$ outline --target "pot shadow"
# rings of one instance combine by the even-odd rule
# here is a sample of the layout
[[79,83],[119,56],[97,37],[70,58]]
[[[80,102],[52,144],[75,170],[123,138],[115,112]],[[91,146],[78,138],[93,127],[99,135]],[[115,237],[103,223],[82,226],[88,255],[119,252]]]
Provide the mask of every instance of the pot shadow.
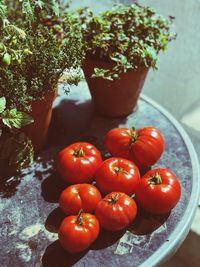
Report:
[[147,235],[151,234],[164,224],[169,216],[171,212],[170,212],[166,214],[158,215],[154,215],[149,213],[143,209],[142,208],[142,207],[137,204],[138,208],[138,213],[136,218],[133,222],[128,228],[127,230],[128,230],[132,233],[138,235]]
[[42,266],[45,267],[66,267],[74,265],[77,262],[89,251],[87,249],[86,251],[79,253],[73,254],[69,253],[62,248],[58,240],[54,242],[47,247],[44,254],[42,258]]
[[92,101],[87,101],[83,103],[78,103],[74,100],[63,99],[58,106],[53,109],[52,119],[50,124],[48,138],[47,147],[57,145],[66,145],[73,142],[78,141],[79,136],[86,130],[89,123],[93,116],[92,107]]
[[92,101],[88,100],[84,102],[80,102],[73,100],[62,99],[58,106],[53,109],[53,114],[49,130],[48,142],[46,147],[53,146],[65,146],[70,144],[74,142],[83,141],[91,143],[96,146],[101,150],[103,154],[106,154],[105,150],[104,141],[104,137],[107,132],[111,129],[119,126],[119,124],[125,123],[128,117],[112,118],[107,118],[100,115],[95,112]]
[[56,172],[54,172],[42,182],[41,187],[41,194],[45,201],[52,203],[56,203],[59,202],[59,198],[61,193],[69,184],[63,181],[59,174]]

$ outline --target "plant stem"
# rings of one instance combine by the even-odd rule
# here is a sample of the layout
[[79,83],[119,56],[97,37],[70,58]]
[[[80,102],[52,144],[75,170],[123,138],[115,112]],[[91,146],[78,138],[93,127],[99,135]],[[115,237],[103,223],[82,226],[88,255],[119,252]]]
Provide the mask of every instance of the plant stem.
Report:
[[81,209],[78,214],[77,219],[77,223],[81,226],[85,225],[84,224],[83,215],[82,217],[83,210]]

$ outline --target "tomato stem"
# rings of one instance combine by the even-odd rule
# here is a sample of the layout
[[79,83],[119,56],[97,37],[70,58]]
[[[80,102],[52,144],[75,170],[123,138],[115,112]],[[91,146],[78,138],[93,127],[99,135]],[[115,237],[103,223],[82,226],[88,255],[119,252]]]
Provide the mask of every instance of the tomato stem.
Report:
[[163,184],[162,183],[162,179],[159,173],[154,173],[149,179],[149,183],[155,185]]
[[74,149],[74,151],[73,155],[79,157],[83,157],[85,154],[82,147]]
[[85,225],[84,224],[83,215],[82,217],[83,210],[81,209],[78,214],[77,219],[77,223],[81,226]]
[[132,127],[131,129],[130,140],[130,144],[134,143],[138,138],[138,134],[136,132],[135,127]]
[[116,204],[120,196],[120,194],[116,193],[118,194],[111,194],[108,199],[108,203],[113,205]]
[[114,171],[118,173],[122,172],[123,173],[128,174],[128,172],[122,168],[120,167],[116,167],[118,166],[114,167]]

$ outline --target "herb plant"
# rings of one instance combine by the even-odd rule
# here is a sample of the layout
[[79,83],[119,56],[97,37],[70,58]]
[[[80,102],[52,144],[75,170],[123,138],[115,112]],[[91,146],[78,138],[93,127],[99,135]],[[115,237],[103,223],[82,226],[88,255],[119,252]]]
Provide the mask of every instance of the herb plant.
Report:
[[63,12],[58,1],[54,0],[49,1],[45,0],[28,0],[18,1],[0,0],[0,160],[4,159],[11,165],[17,168],[25,167],[33,160],[33,147],[30,139],[25,136],[20,130],[21,127],[34,121],[25,113],[31,111],[31,105],[32,101],[40,100],[46,96],[49,92],[53,92],[58,82],[64,71],[73,72],[75,78],[73,80],[73,75],[69,75],[69,79],[68,84],[77,84],[80,76],[78,70],[83,54],[81,34],[80,28],[73,16],[68,13]]
[[0,30],[1,41],[0,48],[0,57],[1,61],[0,70],[0,97],[4,96],[9,102],[10,107],[23,111],[30,111],[31,107],[30,103],[35,100],[40,99],[47,93],[54,90],[56,85],[64,70],[73,70],[78,68],[83,55],[81,37],[81,33],[72,16],[68,13],[60,15],[59,1],[51,0],[53,1],[34,1],[30,0],[16,1],[0,1],[0,19],[1,23]]
[[124,73],[131,69],[137,69],[140,67],[151,67],[156,70],[159,50],[165,50],[167,47],[167,43],[177,36],[174,34],[170,33],[170,27],[174,17],[170,17],[166,19],[159,15],[151,8],[141,6],[137,4],[132,4],[130,5],[117,5],[112,9],[95,16],[90,9],[86,8],[78,10],[78,17],[80,22],[85,43],[86,56],[103,60],[111,63],[112,67],[110,70],[106,69],[94,69],[94,76],[113,80],[114,78],[118,78],[120,73]]

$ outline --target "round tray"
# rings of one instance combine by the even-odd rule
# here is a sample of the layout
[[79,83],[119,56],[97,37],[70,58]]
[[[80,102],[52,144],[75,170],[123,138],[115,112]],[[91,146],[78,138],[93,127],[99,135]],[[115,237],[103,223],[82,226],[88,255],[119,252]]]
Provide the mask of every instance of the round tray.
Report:
[[[139,99],[137,110],[126,118],[114,119],[108,119],[95,114],[86,85],[83,81],[78,88],[73,88],[69,96],[64,95],[61,89],[55,103],[48,144],[46,148],[37,158],[32,166],[17,175],[3,180],[0,189],[0,208],[1,212],[0,227],[1,238],[0,267],[21,267],[25,266],[32,267],[42,266],[47,267],[85,266],[89,267],[100,266],[155,266],[167,260],[178,248],[188,233],[197,206],[200,191],[199,168],[197,157],[190,139],[180,125],[168,112],[148,98],[144,96]],[[58,196],[65,186],[56,172],[55,163],[57,152],[66,145],[76,141],[88,141],[97,146],[105,157],[108,156],[103,141],[106,132],[113,127],[134,127],[138,128],[151,125],[159,128],[163,134],[166,144],[165,151],[160,160],[155,166],[160,166],[172,169],[179,178],[182,188],[182,196],[177,206],[167,216],[153,216],[141,212],[135,222],[125,231],[114,233],[102,231],[98,239],[88,251],[74,255],[70,255],[61,248],[57,239],[57,230],[64,216],[58,207]]]

